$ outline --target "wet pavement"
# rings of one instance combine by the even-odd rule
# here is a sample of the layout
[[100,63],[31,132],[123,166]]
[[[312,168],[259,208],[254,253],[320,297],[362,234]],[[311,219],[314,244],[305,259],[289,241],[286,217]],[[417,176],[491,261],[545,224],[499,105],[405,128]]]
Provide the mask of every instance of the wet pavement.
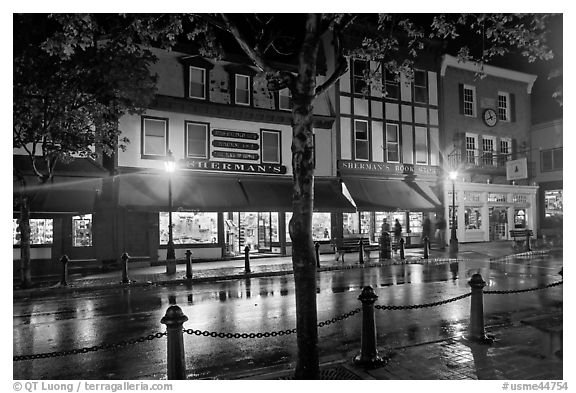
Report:
[[[321,378],[326,379],[527,379],[562,380],[562,300],[553,307],[515,314],[513,318],[490,318],[486,330],[497,339],[492,345],[476,344],[465,340],[466,329],[452,331],[440,338],[409,346],[401,340],[389,340],[378,345],[380,355],[389,359],[385,367],[366,369],[353,365],[351,359],[359,352],[346,346],[337,354],[332,354],[321,359]],[[460,264],[459,275],[452,280],[467,280],[472,272],[484,269],[487,261],[495,261],[500,272],[492,285],[503,285],[507,282],[517,285],[536,279],[540,287],[542,277],[548,277],[549,281],[560,281],[558,265],[550,266],[530,262],[531,258],[536,258],[550,250],[539,250],[521,255],[527,261],[520,267],[518,255],[512,260],[512,248],[509,242],[500,243],[461,244],[458,259],[450,259],[446,250],[431,250],[429,260],[422,259],[422,249],[406,249],[406,260],[400,260],[397,255],[394,259],[380,261],[375,258],[361,265],[347,255],[346,263],[336,262],[331,254],[321,255],[321,271],[337,272],[346,269],[364,269],[374,266],[388,267],[392,273],[406,264],[424,266],[425,271],[412,270],[412,277],[404,275],[413,285],[397,286],[396,278],[389,284],[377,277],[381,287],[400,291],[400,299],[407,295],[405,291],[415,292],[418,283],[436,279],[432,277],[426,278],[426,268],[435,265],[446,267],[441,271],[449,276],[452,266]],[[64,287],[42,287],[29,290],[14,290],[14,298],[29,298],[51,294],[57,299],[59,294],[103,290],[110,288],[146,288],[158,285],[166,286],[253,278],[291,275],[291,258],[252,258],[250,275],[244,272],[244,260],[212,262],[194,262],[193,281],[183,279],[186,266],[179,264],[176,275],[167,275],[163,266],[134,268],[129,271],[130,278],[136,282],[131,284],[120,284],[121,272],[111,272],[73,278],[71,285]],[[292,379],[294,364],[278,364],[235,373],[223,371],[215,379]],[[331,278],[332,290],[322,289],[324,296],[352,290],[350,286],[340,285]],[[146,374],[139,378],[156,379],[163,376]],[[452,296],[444,289],[437,292],[440,297]],[[419,303],[435,299],[406,298]],[[285,295],[294,291],[290,289],[283,289]],[[202,378],[201,375],[189,375],[190,378]],[[339,338],[343,332],[339,331],[333,334]],[[319,312],[319,321],[326,317]],[[561,286],[556,288],[562,298]],[[252,287],[254,294],[259,289]],[[469,299],[463,307],[469,306]],[[485,299],[491,303],[495,299]],[[357,331],[357,327],[349,329]]]

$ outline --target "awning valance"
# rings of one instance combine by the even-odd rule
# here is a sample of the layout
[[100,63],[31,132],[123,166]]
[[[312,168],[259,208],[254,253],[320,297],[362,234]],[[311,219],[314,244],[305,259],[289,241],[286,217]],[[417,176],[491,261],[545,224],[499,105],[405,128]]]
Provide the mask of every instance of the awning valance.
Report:
[[[292,211],[292,179],[287,177],[262,176],[258,177],[214,176],[191,174],[174,174],[172,180],[173,210],[230,211]],[[168,195],[168,178],[167,174],[133,173],[118,175],[115,180],[119,183],[119,205],[134,209],[153,211],[165,211],[169,210]],[[315,179],[315,211],[355,211],[353,204],[342,194],[339,181],[335,179]]]
[[430,196],[424,196],[424,188],[428,190],[431,194],[437,200],[432,191],[428,186],[419,184],[412,182],[400,180],[384,180],[352,178],[348,178],[343,180],[356,205],[358,210],[373,211],[386,211],[399,209],[406,210],[432,210],[437,208],[439,204],[434,201]]
[[[248,197],[251,206],[256,207],[262,211],[292,211],[292,206],[293,180],[290,178],[283,178],[265,177],[267,178],[241,179],[240,182]],[[329,179],[315,178],[314,183],[314,211],[323,212],[356,212],[354,205],[342,194],[340,182],[336,179]]]

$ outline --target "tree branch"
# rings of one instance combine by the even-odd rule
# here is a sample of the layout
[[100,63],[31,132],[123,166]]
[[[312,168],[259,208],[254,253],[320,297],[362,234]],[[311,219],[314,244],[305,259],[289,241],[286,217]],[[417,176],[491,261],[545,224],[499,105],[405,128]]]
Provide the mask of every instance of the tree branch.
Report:
[[[347,72],[348,68],[348,62],[345,57],[343,53],[343,49],[341,43],[341,31],[338,26],[334,26],[334,34],[333,43],[336,55],[338,59],[335,69],[326,81],[319,86],[315,90],[315,97],[317,97],[324,93],[343,75]],[[352,22],[350,19],[346,25]]]

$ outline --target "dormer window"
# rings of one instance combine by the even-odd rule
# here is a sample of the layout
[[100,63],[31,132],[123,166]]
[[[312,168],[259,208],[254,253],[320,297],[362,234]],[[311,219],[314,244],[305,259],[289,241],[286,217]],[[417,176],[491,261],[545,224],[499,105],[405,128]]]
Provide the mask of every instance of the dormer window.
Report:
[[206,70],[198,67],[190,66],[189,69],[189,76],[188,97],[198,99],[206,99]]
[[235,103],[241,105],[250,105],[250,89],[251,85],[250,80],[250,76],[237,74],[235,76]]

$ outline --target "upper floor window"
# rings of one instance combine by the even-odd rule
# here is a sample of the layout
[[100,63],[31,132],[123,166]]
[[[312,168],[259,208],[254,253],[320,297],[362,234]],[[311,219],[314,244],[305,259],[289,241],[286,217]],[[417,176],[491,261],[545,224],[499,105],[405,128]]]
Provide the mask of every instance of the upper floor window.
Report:
[[366,92],[367,86],[365,73],[368,67],[368,62],[361,60],[353,60],[353,92],[356,94],[365,94]]
[[421,103],[427,103],[427,75],[426,71],[420,70],[414,70],[414,83],[413,81],[414,89],[414,102]]
[[498,119],[504,121],[510,121],[510,97],[509,93],[503,92],[498,92]]
[[250,105],[250,76],[237,74],[235,76],[235,103],[242,105]]
[[416,160],[416,164],[428,164],[428,140],[427,129],[424,127],[415,127],[415,140]]
[[168,119],[151,117],[142,117],[142,155],[147,156],[165,156],[167,151],[168,141]]
[[270,130],[261,130],[261,145],[262,153],[261,155],[262,163],[281,164],[281,156],[280,131]]
[[476,117],[476,89],[474,86],[466,85],[461,85],[461,113],[467,116]]
[[287,87],[283,89],[279,90],[278,94],[279,98],[279,109],[282,110],[291,110],[292,108],[292,99],[290,91]]
[[494,165],[495,157],[495,138],[491,137],[482,137],[482,164],[490,166]]
[[387,162],[399,162],[399,135],[398,128],[399,128],[397,124],[386,124],[386,152]]
[[205,99],[206,97],[206,69],[190,66],[189,69],[189,86],[188,93],[190,98]]
[[369,160],[369,150],[368,127],[368,122],[361,120],[355,120],[354,123],[355,150],[355,159],[360,160]]
[[500,141],[500,159],[502,163],[506,161],[512,160],[511,159],[512,147],[512,143],[511,139],[507,138],[501,138]]
[[386,98],[398,100],[400,96],[400,92],[398,76],[390,71],[386,70],[385,73],[385,90]]
[[186,138],[186,157],[197,158],[208,158],[208,144],[209,136],[208,124],[203,123],[185,122]]
[[478,144],[478,136],[476,135],[467,134],[465,137],[465,149],[466,163],[472,164],[476,164],[476,160]]
[[563,148],[556,148],[554,149],[543,150],[540,152],[541,158],[540,156],[541,162],[541,172],[560,170],[563,168]]

